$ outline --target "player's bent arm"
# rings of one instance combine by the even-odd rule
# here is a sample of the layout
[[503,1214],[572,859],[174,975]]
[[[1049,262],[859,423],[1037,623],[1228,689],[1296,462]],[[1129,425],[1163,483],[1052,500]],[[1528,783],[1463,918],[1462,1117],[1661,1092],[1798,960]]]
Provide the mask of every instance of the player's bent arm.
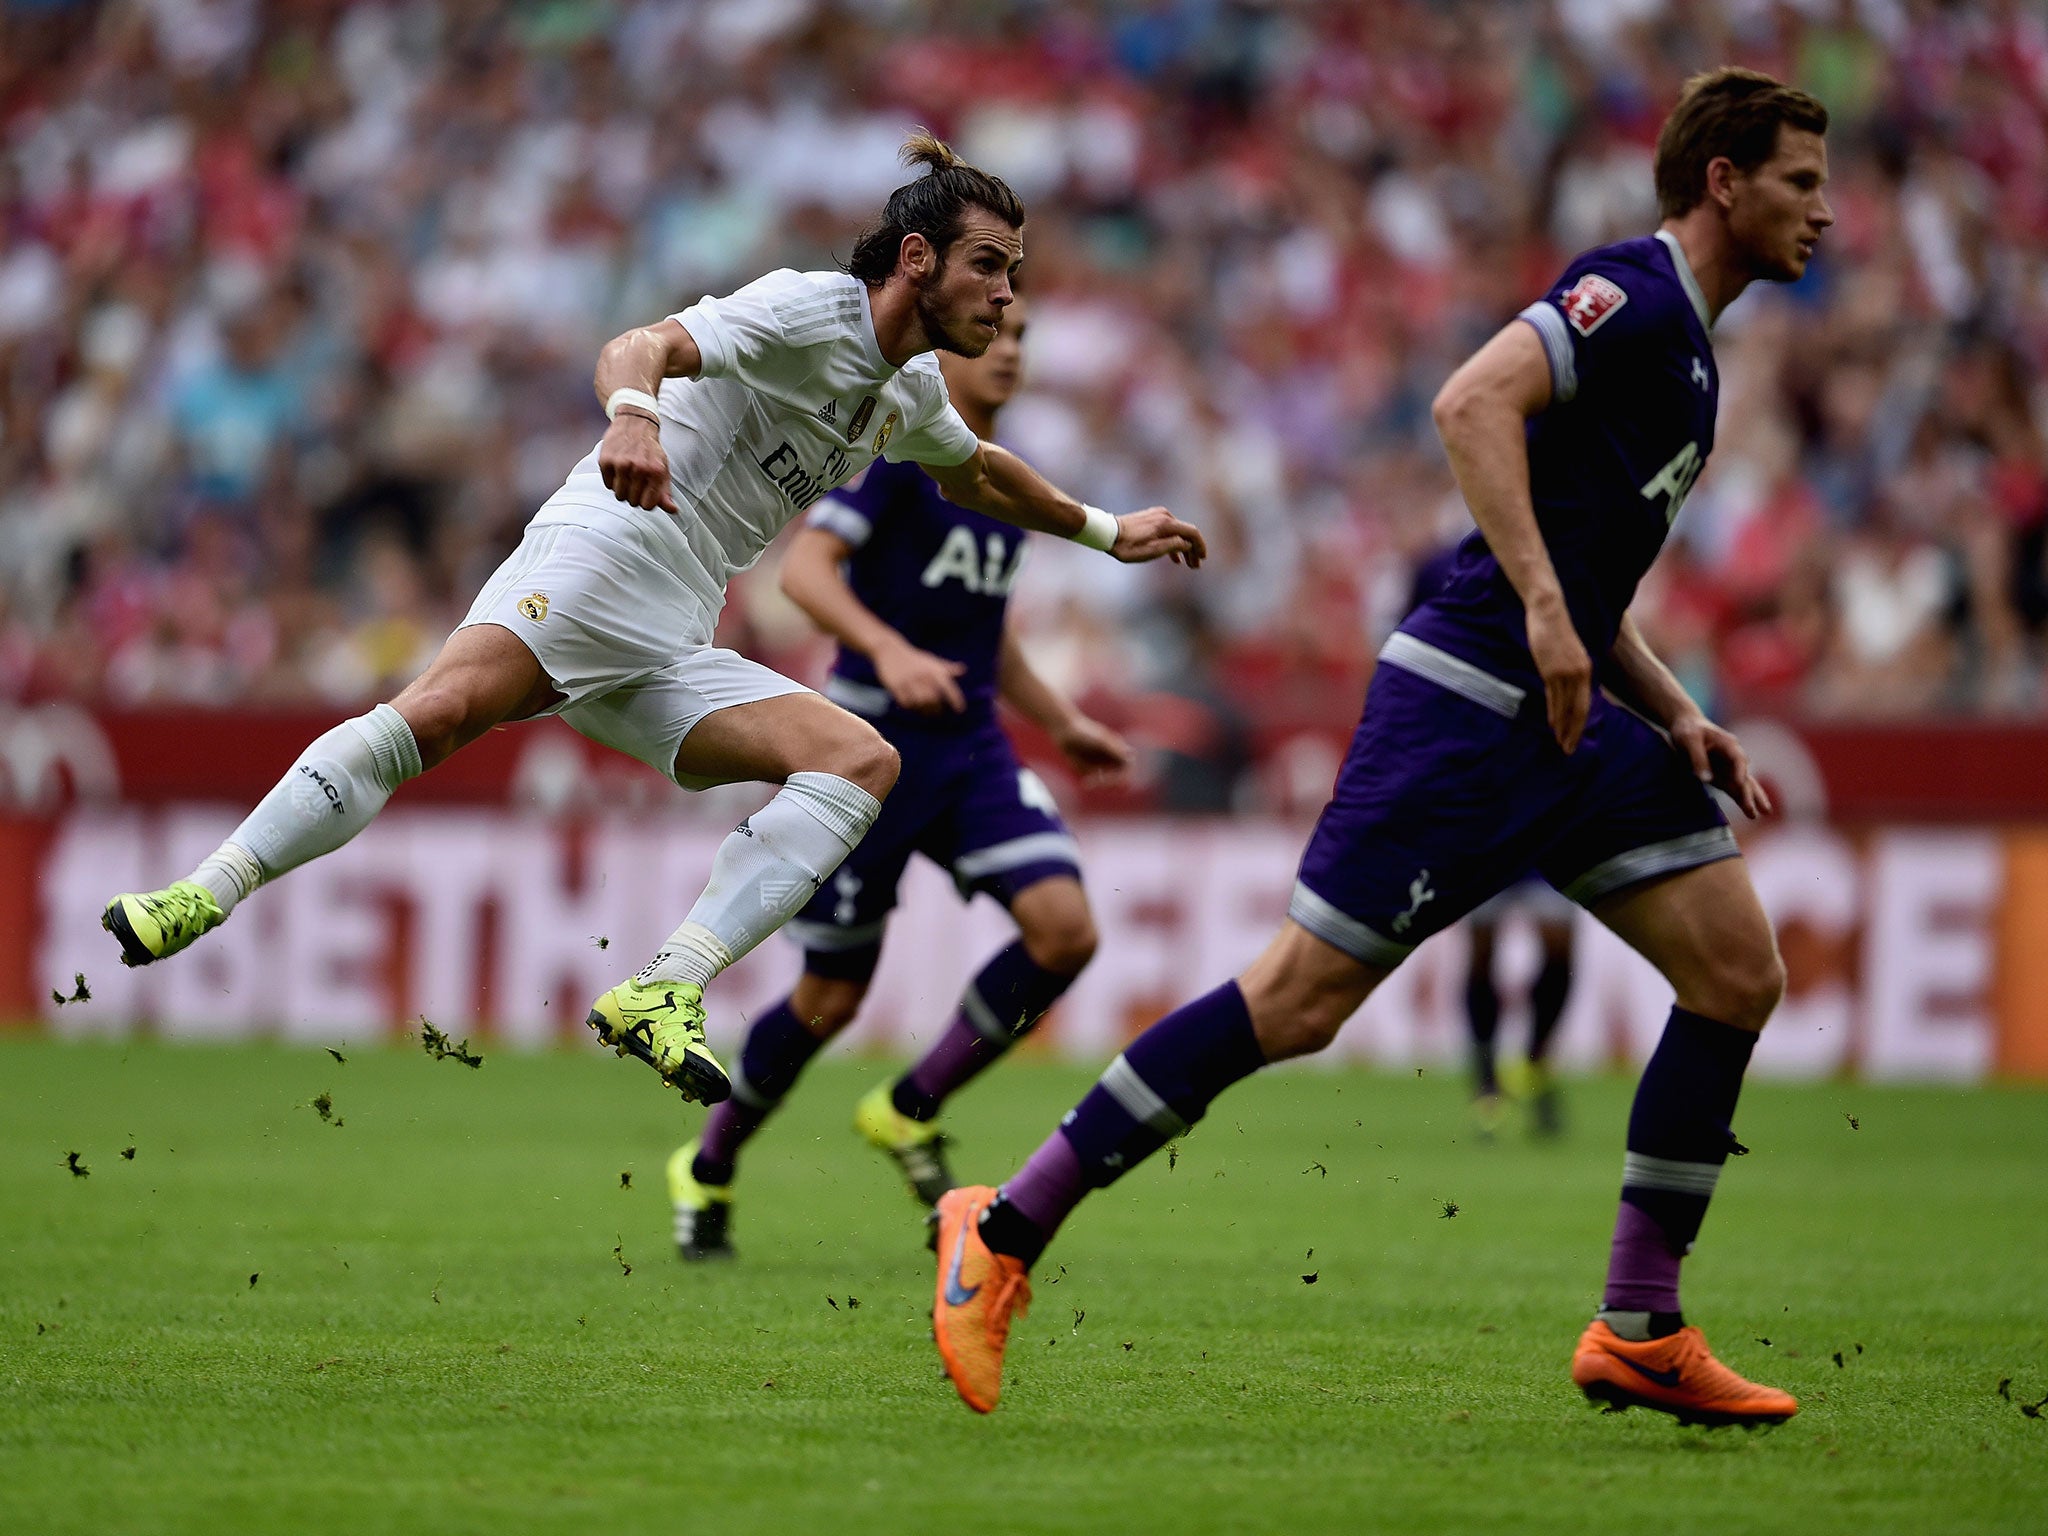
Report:
[[1076,706],[1043,678],[1029,663],[1011,625],[1005,622],[998,658],[998,691],[1003,701],[1056,737],[1080,715]]
[[1460,490],[1484,538],[1524,604],[1531,655],[1545,684],[1547,722],[1565,752],[1575,751],[1591,705],[1592,662],[1574,628],[1559,581],[1542,538],[1531,497],[1525,423],[1551,403],[1552,379],[1542,343],[1533,327],[1519,320],[1510,322],[1454,373],[1433,401],[1432,414]]
[[796,534],[781,567],[779,582],[782,591],[829,636],[873,660],[885,651],[908,644],[903,635],[860,600],[842,573],[842,564],[853,553],[851,544],[826,528],[805,527]]
[[1610,656],[1629,696],[1627,700],[1668,730],[1687,717],[1704,713],[1667,665],[1654,653],[1630,613],[1624,613]]
[[826,633],[850,649],[869,656],[883,685],[900,706],[929,713],[964,710],[965,700],[954,680],[964,668],[914,646],[859,598],[840,570],[853,547],[829,529],[808,526],[797,533],[782,566],[779,583],[782,591]]
[[1733,798],[1751,820],[1770,812],[1773,803],[1751,769],[1746,753],[1733,733],[1709,720],[1666,664],[1656,656],[1630,614],[1625,613],[1610,655],[1631,702],[1665,727],[1675,749],[1687,758],[1700,781],[1713,784]]
[[1026,657],[1011,625],[1005,622],[998,658],[998,690],[1003,700],[1045,729],[1068,760],[1092,781],[1125,775],[1135,758],[1129,743],[1108,727],[1087,715],[1036,672]]
[[629,387],[652,394],[664,379],[696,377],[702,369],[702,353],[696,341],[681,323],[672,317],[651,326],[634,328],[612,339],[600,351],[594,378],[594,389],[601,404],[608,404],[614,391]]
[[984,440],[973,455],[958,465],[923,465],[948,500],[1028,530],[1050,533],[1105,549],[1121,562],[1137,563],[1166,557],[1195,567],[1207,553],[1201,531],[1157,507],[1115,518],[1114,540],[1095,541],[1096,530],[1106,518],[1058,489],[1014,453]]
[[614,338],[601,349],[594,376],[594,389],[612,422],[599,448],[599,468],[607,487],[624,502],[649,510],[678,511],[670,489],[668,460],[660,442],[655,394],[664,378],[696,376],[702,369],[702,354],[695,340],[679,322],[670,317],[653,326],[637,328]]
[[1527,608],[1552,600],[1562,606],[1562,591],[1538,528],[1530,492],[1525,422],[1549,405],[1552,379],[1541,341],[1533,327],[1518,320],[1507,325],[1451,375],[1432,403],[1432,418],[1445,446],[1455,478],[1479,528]]

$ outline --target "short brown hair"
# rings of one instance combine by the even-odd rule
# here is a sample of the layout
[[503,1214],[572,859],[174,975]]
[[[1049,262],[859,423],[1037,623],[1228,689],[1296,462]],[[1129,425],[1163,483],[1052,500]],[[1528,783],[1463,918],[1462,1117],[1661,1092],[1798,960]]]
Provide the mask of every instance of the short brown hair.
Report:
[[870,286],[882,283],[894,272],[902,240],[912,231],[926,236],[942,257],[959,233],[969,207],[980,207],[1018,229],[1026,219],[1021,199],[1000,179],[973,167],[928,130],[918,129],[904,142],[899,157],[908,165],[926,167],[927,174],[896,189],[888,200],[881,223],[861,235],[844,270]]
[[1660,218],[1675,218],[1695,208],[1707,196],[1707,168],[1713,159],[1725,157],[1740,171],[1753,171],[1775,154],[1781,126],[1823,135],[1828,127],[1828,110],[1815,98],[1764,73],[1739,67],[1726,67],[1694,76],[1683,85],[1678,103],[1660,130],[1655,157],[1655,181]]

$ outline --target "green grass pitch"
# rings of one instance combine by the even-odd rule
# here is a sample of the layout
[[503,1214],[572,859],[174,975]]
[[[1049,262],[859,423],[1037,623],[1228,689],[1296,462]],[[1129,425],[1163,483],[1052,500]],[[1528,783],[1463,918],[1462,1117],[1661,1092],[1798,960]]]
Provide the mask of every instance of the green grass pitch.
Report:
[[[2039,1532],[2048,1518],[2048,1391],[2048,1094],[1751,1085],[1737,1124],[1755,1155],[1732,1164],[1686,1278],[1691,1311],[1732,1366],[1798,1392],[1805,1411],[1775,1433],[1705,1432],[1641,1412],[1603,1418],[1570,1388],[1565,1365],[1602,1275],[1629,1084],[1576,1084],[1564,1145],[1472,1144],[1453,1077],[1286,1070],[1233,1090],[1192,1138],[1091,1202],[1048,1257],[996,1417],[969,1415],[941,1379],[926,1329],[931,1280],[916,1208],[847,1128],[853,1099],[882,1066],[831,1060],[810,1075],[745,1167],[737,1267],[687,1270],[673,1259],[661,1173],[667,1151],[698,1124],[638,1067],[595,1052],[487,1056],[481,1071],[394,1046],[352,1050],[56,1043],[0,1040],[0,1529],[9,1532],[833,1532],[1743,1532]],[[1023,1061],[988,1075],[955,1108],[960,1173],[990,1178],[1010,1169],[1088,1082],[1089,1073]]]

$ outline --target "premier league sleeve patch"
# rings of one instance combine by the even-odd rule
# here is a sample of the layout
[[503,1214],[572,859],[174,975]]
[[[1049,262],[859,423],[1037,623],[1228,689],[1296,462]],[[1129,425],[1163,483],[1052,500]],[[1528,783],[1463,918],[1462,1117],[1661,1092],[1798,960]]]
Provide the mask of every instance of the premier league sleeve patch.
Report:
[[1566,319],[1581,336],[1589,336],[1627,302],[1627,293],[1611,279],[1596,273],[1587,273],[1557,300]]

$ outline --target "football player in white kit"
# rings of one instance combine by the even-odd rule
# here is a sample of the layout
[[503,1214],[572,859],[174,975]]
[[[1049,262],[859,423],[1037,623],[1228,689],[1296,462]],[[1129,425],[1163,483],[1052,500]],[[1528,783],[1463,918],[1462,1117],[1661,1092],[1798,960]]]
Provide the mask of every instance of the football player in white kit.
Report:
[[187,878],[159,891],[115,896],[102,917],[131,966],[165,959],[221,923],[253,889],[353,838],[399,787],[497,724],[557,712],[582,734],[657,768],[687,790],[746,780],[779,783],[782,790],[724,840],[698,902],[645,968],[595,1001],[587,1020],[607,1045],[647,1062],[688,1100],[720,1102],[731,1084],[704,1041],[703,986],[798,911],[868,829],[897,776],[898,756],[869,723],[769,669],[710,643],[730,575],[751,565],[785,524],[878,456],[922,463],[950,499],[1027,529],[1064,535],[1129,563],[1168,557],[1194,566],[1206,552],[1200,532],[1156,507],[1117,518],[1062,493],[1007,450],[978,440],[952,408],[933,351],[979,356],[994,341],[1022,251],[1023,206],[1009,188],[922,132],[905,142],[904,160],[928,173],[896,190],[842,272],[778,272],[607,343],[593,381],[612,426],[541,509],[429,668],[395,698],[319,737],[234,833]]

